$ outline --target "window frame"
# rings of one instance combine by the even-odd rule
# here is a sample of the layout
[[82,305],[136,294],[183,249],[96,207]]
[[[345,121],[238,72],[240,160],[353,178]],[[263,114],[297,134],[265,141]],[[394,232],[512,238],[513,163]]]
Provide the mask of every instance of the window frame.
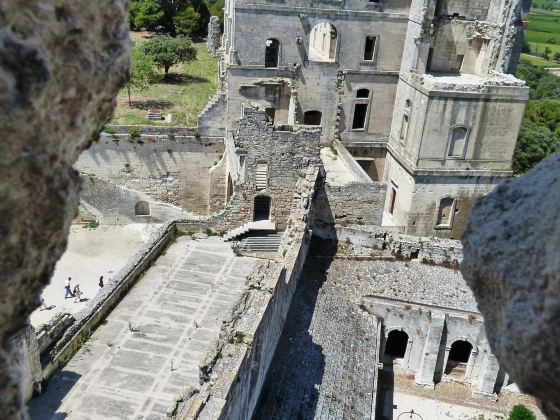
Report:
[[[446,159],[457,160],[466,160],[467,149],[469,144],[470,136],[471,129],[466,124],[462,123],[458,123],[451,126],[449,135],[448,139],[448,143],[446,153]],[[460,128],[465,130],[464,144],[462,152],[460,155],[451,155],[451,151],[453,146],[453,135],[456,129]]]

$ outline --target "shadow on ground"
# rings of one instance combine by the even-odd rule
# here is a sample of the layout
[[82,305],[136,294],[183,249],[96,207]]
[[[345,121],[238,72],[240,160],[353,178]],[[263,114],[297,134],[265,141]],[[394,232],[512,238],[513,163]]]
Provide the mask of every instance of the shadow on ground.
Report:
[[311,250],[295,293],[275,355],[253,419],[257,420],[282,419],[313,419],[319,397],[319,388],[322,382],[325,368],[325,358],[322,347],[314,343],[309,331],[313,318],[315,307],[320,290],[326,279],[328,269],[334,257],[325,256],[324,242],[319,242],[314,239]]
[[162,83],[166,84],[175,85],[180,85],[192,83],[208,83],[211,81],[206,78],[196,76],[192,76],[187,74],[170,73],[162,79]]
[[45,393],[32,399],[28,404],[28,410],[29,418],[33,420],[59,420],[67,418],[68,413],[56,412],[61,405],[63,400],[82,376],[74,372],[64,371],[59,371],[52,377],[46,386],[50,389],[55,389],[56,392]]

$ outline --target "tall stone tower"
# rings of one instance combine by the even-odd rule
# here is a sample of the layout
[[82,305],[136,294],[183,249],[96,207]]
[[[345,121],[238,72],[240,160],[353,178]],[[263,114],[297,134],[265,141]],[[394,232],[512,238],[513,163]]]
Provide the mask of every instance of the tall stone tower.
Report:
[[384,224],[404,227],[408,234],[445,237],[458,239],[461,235],[470,209],[476,198],[487,193],[505,177],[511,176],[512,158],[529,90],[523,83],[508,73],[515,71],[523,33],[523,19],[528,12],[530,1],[490,0],[412,0],[408,29],[398,84],[384,175],[388,190],[384,219]]

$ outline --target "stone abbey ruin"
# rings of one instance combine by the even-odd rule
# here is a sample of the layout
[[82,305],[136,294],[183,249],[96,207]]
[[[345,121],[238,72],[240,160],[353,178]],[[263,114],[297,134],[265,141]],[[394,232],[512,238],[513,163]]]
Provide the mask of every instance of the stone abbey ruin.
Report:
[[[125,0],[30,0],[24,7],[15,0],[0,3],[0,94],[5,141],[0,148],[1,241],[0,277],[4,290],[1,307],[0,400],[5,418],[352,419],[383,419],[424,412],[424,418],[502,418],[516,401],[531,405],[533,395],[547,418],[559,418],[558,338],[545,332],[558,323],[558,157],[552,157],[525,178],[512,180],[511,163],[529,89],[513,76],[520,53],[530,1],[518,0],[273,0],[226,0],[223,33],[216,17],[209,22],[208,47],[218,62],[219,87],[193,128],[143,127],[138,138],[119,126],[101,135],[129,66]],[[133,258],[81,310],[36,329],[26,319],[37,308],[36,295],[47,285],[65,248],[70,225],[77,215],[104,225],[155,224],[159,226]],[[436,415],[434,400],[446,405],[447,416]],[[532,248],[540,258],[528,258]]]

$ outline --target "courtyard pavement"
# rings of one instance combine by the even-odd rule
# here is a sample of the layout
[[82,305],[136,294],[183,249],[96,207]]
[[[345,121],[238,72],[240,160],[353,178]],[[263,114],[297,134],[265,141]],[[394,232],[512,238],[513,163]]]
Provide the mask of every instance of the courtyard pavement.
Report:
[[[117,273],[141,247],[154,229],[160,225],[130,224],[123,226],[108,226],[102,225],[95,229],[89,229],[76,224],[71,227],[67,249],[57,264],[50,284],[44,289],[43,294],[46,304],[50,309],[46,310],[36,309],[30,316],[32,325],[36,328],[43,324],[47,323],[59,313],[75,313],[82,309],[99,291],[98,282],[99,278],[102,274],[106,283],[110,282],[111,276]],[[75,302],[74,298],[64,299],[64,282],[67,277],[72,277],[72,288],[78,283],[83,294],[81,302]]]
[[197,241],[181,236],[150,268],[64,368],[53,376],[45,393],[29,403],[31,419],[162,419],[174,400],[186,387],[198,385],[198,362],[202,360],[210,343],[218,337],[223,318],[244,290],[246,277],[259,261],[253,258],[234,256],[229,244],[222,242],[218,237]]

